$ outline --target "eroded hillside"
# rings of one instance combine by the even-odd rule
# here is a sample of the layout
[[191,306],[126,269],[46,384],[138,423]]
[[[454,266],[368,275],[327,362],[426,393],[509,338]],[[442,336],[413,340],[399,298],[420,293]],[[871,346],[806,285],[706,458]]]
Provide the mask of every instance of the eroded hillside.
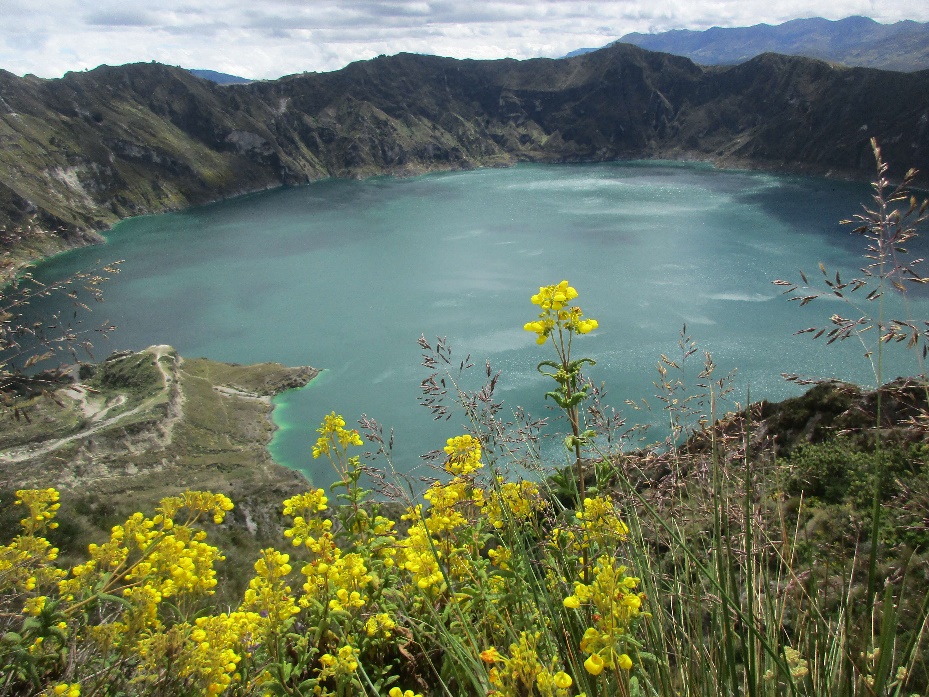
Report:
[[728,165],[862,177],[872,174],[869,139],[875,136],[898,173],[912,167],[929,171],[929,72],[907,74],[837,67],[813,60],[766,54],[739,66],[704,68],[682,58],[619,45],[570,59],[476,61],[403,54],[355,63],[332,73],[296,75],[269,82],[219,86],[175,68],[152,63],[100,68],[54,80],[0,74],[0,226],[13,227],[34,216],[47,229],[60,229],[62,245],[85,243],[91,234],[127,216],[168,210],[269,187],[300,184],[326,177],[359,177],[382,173],[413,174],[430,170],[509,165],[518,161],[590,161],[629,158],[701,159]]

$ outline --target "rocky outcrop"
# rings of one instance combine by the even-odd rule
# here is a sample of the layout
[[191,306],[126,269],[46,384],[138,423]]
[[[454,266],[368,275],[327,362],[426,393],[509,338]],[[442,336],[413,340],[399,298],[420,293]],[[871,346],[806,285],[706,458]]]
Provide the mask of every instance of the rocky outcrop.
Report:
[[713,446],[713,435],[719,443],[725,440],[740,442],[746,433],[751,433],[751,449],[756,452],[767,450],[779,457],[787,457],[800,446],[824,443],[841,436],[865,449],[873,449],[880,413],[880,435],[885,444],[925,443],[929,437],[926,419],[929,395],[925,381],[918,378],[898,378],[876,390],[867,390],[853,384],[832,380],[818,381],[804,394],[777,402],[762,401],[753,405],[751,422],[746,421],[744,412],[731,414],[718,421],[714,432],[706,428],[689,438],[683,449],[691,453],[710,453]]

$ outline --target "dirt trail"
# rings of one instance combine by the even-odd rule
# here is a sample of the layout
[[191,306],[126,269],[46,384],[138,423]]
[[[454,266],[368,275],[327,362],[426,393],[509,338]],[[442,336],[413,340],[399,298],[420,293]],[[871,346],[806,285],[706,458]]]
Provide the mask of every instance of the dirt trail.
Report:
[[178,370],[181,360],[175,354],[172,361],[170,373],[160,360],[174,350],[171,346],[157,344],[139,353],[153,353],[155,364],[162,376],[162,389],[155,395],[147,399],[137,406],[115,416],[101,419],[109,410],[125,403],[126,399],[124,395],[102,409],[96,410],[89,404],[85,389],[70,388],[64,392],[67,396],[80,402],[82,410],[94,421],[94,425],[75,434],[45,442],[37,446],[33,445],[19,446],[0,453],[0,462],[18,463],[49,454],[74,441],[84,439],[149,409],[155,404],[168,397],[168,418],[164,421],[165,432],[169,442],[174,424],[181,418],[183,407],[182,395],[178,382]]

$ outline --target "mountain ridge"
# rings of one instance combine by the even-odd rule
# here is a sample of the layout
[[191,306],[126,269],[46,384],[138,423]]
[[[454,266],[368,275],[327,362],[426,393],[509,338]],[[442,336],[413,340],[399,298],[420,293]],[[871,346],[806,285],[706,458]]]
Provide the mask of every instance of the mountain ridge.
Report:
[[816,60],[767,54],[733,67],[702,67],[685,58],[619,45],[576,58],[480,61],[405,54],[359,62],[330,73],[306,73],[243,85],[216,85],[178,68],[149,63],[99,68],[50,80],[0,73],[0,227],[15,227],[32,218],[43,228],[59,230],[63,246],[93,242],[93,234],[128,216],[176,209],[272,187],[302,184],[327,177],[355,177],[509,165],[520,161],[569,162],[659,158],[710,161],[719,165],[864,178],[874,174],[868,139],[877,137],[897,176],[910,167],[929,171],[929,71],[908,74],[835,66]]
[[212,70],[208,69],[189,69],[189,72],[196,76],[221,85],[232,84],[247,84],[253,81],[253,80],[239,76]]
[[[929,69],[929,24],[906,20],[890,24],[881,24],[867,17],[853,16],[838,20],[829,20],[819,17],[792,20],[778,25],[760,24],[744,27],[713,27],[701,31],[678,29],[652,34],[634,32],[623,36],[611,43],[628,43],[647,49],[687,57],[702,65],[723,65],[740,63],[766,52],[801,56],[839,63],[852,67],[865,67],[908,72]],[[571,56],[581,55],[595,49],[579,49],[566,55]]]

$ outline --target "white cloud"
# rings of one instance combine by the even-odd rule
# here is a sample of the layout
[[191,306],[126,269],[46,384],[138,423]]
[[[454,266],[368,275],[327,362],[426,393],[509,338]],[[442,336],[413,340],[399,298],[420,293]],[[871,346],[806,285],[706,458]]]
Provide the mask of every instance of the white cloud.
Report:
[[159,17],[142,9],[129,7],[106,10],[95,10],[88,13],[83,18],[85,23],[91,26],[133,27],[140,26],[156,26],[160,24]]
[[711,26],[744,26],[761,22],[776,24],[793,18],[819,16],[834,19],[860,14],[885,22],[912,19],[929,22],[929,4],[922,0],[878,4],[875,0],[785,0],[776,4],[759,0],[677,0],[669,4],[643,0],[316,0],[170,0],[154,3],[149,0],[98,0],[91,6],[77,0],[5,0],[4,21],[0,30],[0,67],[18,74],[29,72],[48,77],[99,65],[152,60],[189,67],[209,68],[255,78],[272,78],[293,72],[335,70],[354,60],[406,51],[470,58],[559,56],[577,48],[601,46],[631,31],[650,32],[679,28],[705,29]]

